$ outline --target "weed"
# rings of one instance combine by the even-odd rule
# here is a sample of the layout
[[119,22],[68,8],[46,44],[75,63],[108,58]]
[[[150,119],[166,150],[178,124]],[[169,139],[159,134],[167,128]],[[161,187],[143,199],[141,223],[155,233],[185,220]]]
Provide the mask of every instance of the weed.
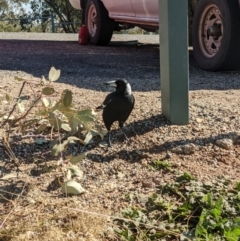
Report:
[[221,178],[211,182],[205,183],[197,181],[189,173],[185,173],[181,176],[176,178],[175,182],[166,184],[159,187],[157,192],[150,195],[146,204],[139,209],[133,203],[131,207],[122,211],[122,218],[118,218],[114,222],[115,231],[119,239],[131,241],[140,240],[144,241],[159,240],[172,240],[178,238],[181,240],[217,240],[236,241],[240,240],[240,207],[239,202],[240,198],[239,189],[239,183],[236,184],[235,188],[228,190],[229,180]]
[[150,169],[154,170],[158,170],[162,169],[167,171],[171,171],[172,169],[172,164],[167,161],[168,160],[157,159],[153,161],[149,166]]

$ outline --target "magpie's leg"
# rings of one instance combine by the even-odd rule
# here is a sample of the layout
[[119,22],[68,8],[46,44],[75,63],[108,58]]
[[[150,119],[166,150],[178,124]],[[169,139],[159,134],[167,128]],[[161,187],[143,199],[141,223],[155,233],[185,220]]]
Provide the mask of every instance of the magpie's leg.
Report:
[[108,130],[108,146],[111,147],[112,146],[110,136],[110,130]]
[[126,140],[129,141],[129,139],[124,131],[123,124],[123,122],[119,122],[119,129],[120,127],[124,135]]
[[131,124],[129,124],[136,136],[138,136],[138,135],[134,128]]
[[129,141],[129,139],[124,131],[124,130],[123,126],[121,129],[127,141]]

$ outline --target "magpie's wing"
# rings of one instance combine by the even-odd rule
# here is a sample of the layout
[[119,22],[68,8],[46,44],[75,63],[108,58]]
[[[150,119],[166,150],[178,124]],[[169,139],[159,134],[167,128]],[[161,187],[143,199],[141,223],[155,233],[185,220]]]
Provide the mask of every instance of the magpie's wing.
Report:
[[127,115],[128,117],[131,113],[134,107],[135,103],[135,98],[132,94],[131,99],[131,107],[129,109],[129,113],[128,111]]
[[112,98],[112,93],[111,93],[107,95],[103,103],[101,103],[103,104],[99,106],[95,109],[103,109],[111,102]]

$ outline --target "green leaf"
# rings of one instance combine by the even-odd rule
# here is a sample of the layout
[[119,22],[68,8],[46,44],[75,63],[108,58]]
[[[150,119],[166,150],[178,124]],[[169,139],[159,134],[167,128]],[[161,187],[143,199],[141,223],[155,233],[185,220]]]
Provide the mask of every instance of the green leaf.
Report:
[[7,93],[5,96],[6,101],[10,101],[10,97]]
[[58,102],[57,106],[57,110],[61,112],[69,119],[74,116],[76,115],[76,110],[70,109],[72,108],[66,107],[62,104],[64,103]]
[[215,207],[212,211],[217,221],[221,215],[223,203],[223,201],[222,197],[219,197],[216,202],[215,205]]
[[233,188],[237,191],[240,191],[240,182],[236,182],[235,188]]
[[73,165],[71,166],[67,169],[71,170],[72,173],[77,176],[81,178],[83,177],[83,171],[81,170],[80,169],[78,166]]
[[72,174],[71,170],[67,170],[66,178],[67,180],[71,180],[72,176]]
[[184,174],[177,177],[176,180],[178,182],[186,181],[189,182],[192,180],[194,180],[194,177],[193,176],[186,172],[184,172]]
[[52,147],[52,151],[51,152],[53,156],[57,156],[62,152],[66,150],[67,146],[67,145],[69,142],[70,141],[66,140],[64,142],[60,144],[56,144]]
[[58,80],[60,76],[61,72],[61,71],[56,69],[53,67],[52,66],[49,72],[49,81],[53,82],[54,81]]
[[92,109],[85,109],[87,110],[82,110],[77,112],[78,115],[86,115],[95,116],[98,114]]
[[92,132],[93,137],[96,136],[98,136],[99,135],[103,141],[105,135],[109,132],[108,131],[103,129],[99,130],[97,130],[91,129],[91,134]]
[[93,109],[85,109],[87,110],[82,110],[77,112],[77,115],[80,116],[88,116],[92,118],[92,119],[96,119],[95,118],[97,114]]
[[230,230],[226,230],[225,228],[224,233],[225,238],[226,236],[227,241],[232,241],[239,240],[240,238],[240,229],[239,224],[236,224],[236,228],[235,226],[234,228]]
[[75,136],[72,136],[68,137],[68,140],[71,141],[77,141],[81,140],[77,137]]
[[103,136],[103,137],[107,135],[108,131],[105,129],[101,129],[100,132]]
[[92,122],[96,119],[94,117],[87,115],[78,115],[77,113],[77,118],[80,122],[84,122],[86,125],[88,122]]
[[49,102],[46,98],[43,98],[42,101],[45,107],[49,107],[50,103]]
[[206,204],[210,207],[212,208],[213,206],[212,193],[209,193],[205,195],[203,199]]
[[43,108],[39,108],[37,112],[36,110],[36,115],[47,118],[49,113],[46,109],[45,107]]
[[54,103],[54,104],[51,109],[50,111],[53,112],[58,109],[58,108],[60,104],[59,100],[58,102]]
[[71,131],[71,129],[70,125],[66,123],[62,123],[61,128],[66,131],[69,132]]
[[41,133],[42,132],[47,128],[47,124],[42,124],[42,126],[41,124],[37,130],[37,133]]
[[55,130],[59,130],[61,128],[62,122],[54,113],[50,112],[49,115],[49,122],[52,127],[54,127]]
[[75,195],[84,193],[85,191],[85,189],[77,182],[73,180],[68,180],[70,181],[67,181],[61,185],[62,191],[67,194],[75,194]]
[[68,90],[66,90],[63,100],[63,103],[65,107],[67,107],[71,105],[72,103],[72,91]]
[[55,91],[53,87],[46,87],[42,89],[42,93],[45,95],[52,95]]
[[93,137],[91,132],[88,132],[85,138],[84,142],[86,145],[89,144],[93,143],[92,137]]
[[79,141],[80,143],[85,145],[85,142],[83,141],[79,138],[75,136],[71,136],[67,138],[70,144],[71,143],[75,141]]
[[69,121],[70,126],[72,131],[72,133],[76,133],[78,130],[79,124],[78,119],[74,118],[76,117],[71,117]]
[[157,170],[164,169],[168,171],[170,171],[172,168],[172,164],[165,160],[156,159],[158,160],[154,160],[152,164],[151,162],[150,166],[153,168],[151,169]]
[[82,159],[84,159],[86,155],[84,152],[83,154],[81,154],[77,156],[72,156],[70,160],[71,163],[73,164],[80,163],[78,162],[82,161]]

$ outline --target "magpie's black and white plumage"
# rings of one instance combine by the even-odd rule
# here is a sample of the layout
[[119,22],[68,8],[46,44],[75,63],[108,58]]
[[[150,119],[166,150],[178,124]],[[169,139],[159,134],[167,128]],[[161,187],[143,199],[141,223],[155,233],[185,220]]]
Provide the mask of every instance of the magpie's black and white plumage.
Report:
[[[110,132],[112,124],[116,121],[118,121],[120,129],[121,128],[122,128],[124,123],[128,118],[132,111],[134,106],[135,100],[134,96],[133,96],[130,84],[125,80],[123,79],[117,79],[117,80],[106,82],[105,84],[116,88],[117,89],[113,92],[107,95],[102,105],[96,108],[99,109],[103,109],[103,111],[102,115],[105,126],[107,128],[108,132],[108,143],[111,147]],[[126,135],[122,129],[123,132],[126,138],[127,139]]]

